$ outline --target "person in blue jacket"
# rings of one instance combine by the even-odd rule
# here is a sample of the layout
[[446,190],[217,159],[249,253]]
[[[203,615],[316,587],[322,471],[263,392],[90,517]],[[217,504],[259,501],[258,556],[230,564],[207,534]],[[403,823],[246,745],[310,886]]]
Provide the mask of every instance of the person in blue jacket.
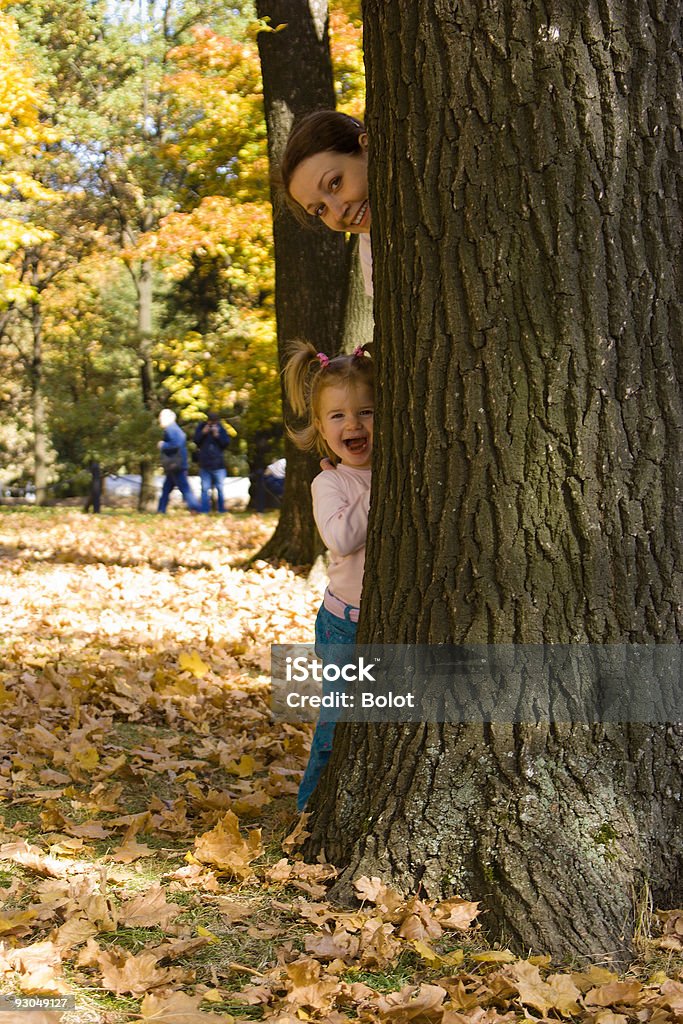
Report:
[[188,461],[186,436],[176,421],[176,415],[171,409],[162,409],[159,415],[159,423],[163,431],[163,437],[159,443],[160,459],[165,475],[157,510],[160,514],[166,512],[170,495],[175,486],[179,489],[190,512],[197,512],[201,509],[192,494],[188,480]]
[[194,442],[198,449],[198,461],[200,470],[201,490],[201,511],[207,514],[210,510],[210,497],[212,489],[215,488],[217,497],[217,509],[219,513],[225,512],[223,490],[226,473],[223,453],[229,444],[230,438],[217,413],[210,412],[205,423],[198,425],[194,435]]

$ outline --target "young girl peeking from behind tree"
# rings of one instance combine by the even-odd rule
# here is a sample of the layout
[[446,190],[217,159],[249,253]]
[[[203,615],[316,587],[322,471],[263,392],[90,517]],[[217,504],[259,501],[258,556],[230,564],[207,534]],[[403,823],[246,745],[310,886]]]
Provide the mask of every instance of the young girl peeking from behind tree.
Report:
[[363,124],[354,118],[334,110],[318,110],[302,117],[291,130],[276,177],[287,204],[301,222],[312,224],[315,218],[331,230],[359,235],[359,255],[366,293],[372,296],[372,255],[370,242],[371,214],[368,198],[368,137]]
[[[363,576],[370,492],[373,437],[374,392],[373,363],[363,347],[356,348],[352,354],[330,358],[306,342],[295,342],[284,371],[285,387],[294,413],[306,419],[306,427],[290,433],[297,446],[305,450],[316,450],[331,461],[335,468],[321,473],[312,481],[312,493],[314,517],[321,536],[330,553],[329,582],[315,624],[316,652],[324,664],[340,664],[337,646],[355,643]],[[320,717],[315,730],[308,762],[298,793],[297,808],[303,811],[331,754],[335,722]]]

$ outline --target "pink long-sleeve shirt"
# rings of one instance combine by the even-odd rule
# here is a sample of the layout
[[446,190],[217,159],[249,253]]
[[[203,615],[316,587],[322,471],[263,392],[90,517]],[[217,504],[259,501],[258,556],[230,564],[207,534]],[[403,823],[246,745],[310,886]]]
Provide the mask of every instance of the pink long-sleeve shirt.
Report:
[[330,553],[329,574],[329,590],[338,598],[352,606],[359,607],[363,577],[371,479],[371,469],[356,469],[339,464],[335,470],[324,471],[313,480],[312,491],[314,517],[320,534]]

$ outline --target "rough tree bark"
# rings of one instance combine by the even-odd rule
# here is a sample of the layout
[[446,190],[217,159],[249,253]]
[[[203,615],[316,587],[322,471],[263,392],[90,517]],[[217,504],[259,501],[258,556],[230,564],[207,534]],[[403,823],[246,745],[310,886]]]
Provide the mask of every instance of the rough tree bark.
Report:
[[[293,339],[307,339],[329,354],[338,352],[342,342],[351,253],[343,234],[324,230],[312,231],[302,226],[273,196],[276,279],[276,310],[279,359],[283,366],[287,346]],[[327,0],[257,0],[257,16],[269,19],[270,31],[259,32],[258,41],[263,77],[270,166],[278,166],[293,120],[309,111],[336,106],[329,46]],[[317,459],[301,453],[286,439],[287,475],[283,503],[276,532],[257,557],[284,560],[297,565],[311,565],[321,548],[311,508],[310,483],[319,470]],[[291,422],[292,413],[283,394],[284,419]]]
[[[681,277],[681,0],[644,5],[632,0],[599,2],[364,0],[378,374],[377,455],[359,639],[380,643],[681,643],[681,358],[683,281]],[[680,901],[682,891],[681,763],[683,731],[679,725],[420,725],[341,727],[330,767],[315,798],[307,856],[321,851],[342,868],[340,896],[358,873],[380,874],[400,886],[483,899],[488,926],[521,949],[628,957],[637,901],[646,893],[659,905]]]
[[[141,390],[144,407],[152,413],[155,403],[152,351],[153,339],[153,269],[150,261],[141,261],[139,269],[133,276],[138,302],[137,318],[138,334],[138,350]],[[154,477],[155,465],[148,459],[143,459],[140,464],[141,484],[138,505],[138,511],[152,511],[155,506],[156,494],[154,486]],[[153,219],[149,216],[150,228]]]
[[32,344],[29,373],[33,426],[34,478],[36,506],[45,506],[48,500],[47,491],[48,476],[47,459],[47,425],[44,388],[43,339],[43,325],[42,310],[40,300],[30,303],[29,310]]

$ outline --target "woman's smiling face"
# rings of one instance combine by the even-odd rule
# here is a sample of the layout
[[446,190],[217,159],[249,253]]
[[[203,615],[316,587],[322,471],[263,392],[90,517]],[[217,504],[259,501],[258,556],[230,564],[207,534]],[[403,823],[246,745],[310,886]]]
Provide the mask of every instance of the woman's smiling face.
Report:
[[332,230],[356,233],[366,233],[370,231],[371,216],[368,200],[367,157],[367,135],[362,135],[359,140],[360,152],[350,154],[328,151],[315,154],[302,161],[291,176],[289,191],[292,198],[309,214],[320,218],[326,226]]
[[373,433],[374,399],[371,387],[367,384],[360,382],[327,386],[320,392],[318,402],[318,415],[314,423],[330,449],[343,465],[355,468],[368,468],[371,464]]

